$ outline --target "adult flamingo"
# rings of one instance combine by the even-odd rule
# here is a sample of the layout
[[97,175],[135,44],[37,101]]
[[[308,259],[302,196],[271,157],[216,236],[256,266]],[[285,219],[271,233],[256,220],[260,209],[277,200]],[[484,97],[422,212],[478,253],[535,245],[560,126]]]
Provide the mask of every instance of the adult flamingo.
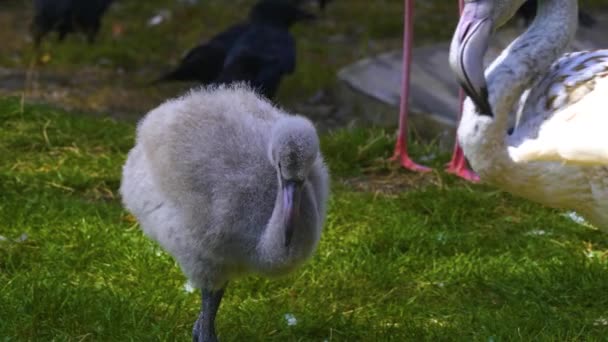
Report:
[[[575,36],[578,23],[577,13],[578,5],[577,0],[539,0],[538,13],[528,29],[518,37],[485,69],[483,63],[490,39],[495,31],[511,17],[524,0],[469,0],[453,36],[450,52],[450,67],[469,96],[465,102],[463,114],[457,135],[467,157],[484,182],[515,195],[551,207],[576,211],[598,228],[608,231],[608,140],[605,133],[608,122],[606,109],[608,90],[608,49],[565,53]],[[510,121],[515,115],[519,117],[512,133],[506,134]]]
[[[432,169],[416,163],[409,157],[407,149],[407,131],[408,103],[410,76],[413,26],[413,0],[404,0],[404,25],[403,48],[403,66],[402,89],[400,104],[399,127],[394,153],[392,159],[398,161],[405,168],[417,172],[428,172]],[[476,173],[467,168],[465,158],[461,148],[456,140],[451,161],[447,164],[446,171],[470,181],[477,182],[479,179]],[[464,98],[462,90],[460,90],[460,113],[462,113],[462,105]],[[462,11],[464,0],[459,0],[459,10]]]

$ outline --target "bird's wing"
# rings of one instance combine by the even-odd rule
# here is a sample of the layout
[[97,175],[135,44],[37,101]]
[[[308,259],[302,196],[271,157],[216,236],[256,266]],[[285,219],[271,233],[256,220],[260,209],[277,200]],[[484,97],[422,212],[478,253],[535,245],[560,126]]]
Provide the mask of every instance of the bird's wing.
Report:
[[510,143],[509,153],[515,162],[544,161],[560,161],[566,163],[590,165],[608,165],[608,50],[598,50],[571,53],[563,56],[552,66],[549,72],[529,93],[520,120]]
[[295,69],[295,43],[293,38],[289,32],[285,29],[281,29],[264,25],[252,24],[250,28],[237,40],[230,50],[225,61],[225,66],[229,66],[242,58],[243,55],[254,57],[259,60],[271,64],[275,67],[280,69],[283,73],[292,73]]
[[201,44],[188,51],[174,70],[161,77],[158,81],[175,80],[181,80],[185,81],[189,80],[196,81],[206,84],[213,83],[221,72],[228,52],[243,33],[247,31],[248,24],[237,24],[220,33],[213,37],[208,41]]
[[295,43],[288,31],[262,25],[254,25],[251,29],[240,37],[228,54],[222,72],[217,78],[218,82],[229,83],[235,81],[243,81],[248,83],[266,97],[273,98],[277,90],[283,75],[291,73],[295,70]]
[[[248,29],[248,24],[238,24],[233,26],[232,26],[216,35],[207,41],[188,51],[182,59],[182,63],[190,63],[215,65],[219,63],[223,66],[224,60],[228,52],[238,40]],[[221,61],[216,61],[215,59],[220,57],[221,54]],[[208,61],[205,57],[210,58]]]

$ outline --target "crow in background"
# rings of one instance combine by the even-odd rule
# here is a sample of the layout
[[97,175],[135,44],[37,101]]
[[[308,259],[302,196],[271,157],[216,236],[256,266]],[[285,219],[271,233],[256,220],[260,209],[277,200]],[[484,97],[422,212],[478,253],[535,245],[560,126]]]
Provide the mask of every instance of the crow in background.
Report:
[[[523,18],[525,26],[530,26],[529,25],[536,16],[537,8],[537,0],[528,0],[520,7],[517,13],[519,17]],[[580,25],[584,27],[590,28],[595,25],[596,21],[590,14],[579,9],[579,15],[578,13],[579,21]]]
[[319,0],[318,3],[319,3],[319,7],[323,10],[324,9],[326,5],[330,0]]
[[[324,10],[326,6],[331,0],[317,0],[318,5],[321,10]],[[302,3],[308,1],[306,0],[296,0],[293,2],[297,5],[301,5]]]
[[229,28],[213,37],[207,42],[195,47],[187,52],[176,69],[161,77],[158,81],[197,81],[204,84],[208,84],[214,82],[221,73],[224,66],[224,62],[229,51],[238,39],[248,28],[248,24],[244,23],[240,23]]
[[34,0],[34,16],[31,29],[36,46],[39,46],[43,37],[49,33],[55,31],[59,33],[59,41],[62,41],[68,33],[81,32],[85,34],[89,43],[93,43],[100,28],[101,24],[101,19],[103,15],[113,1],[114,0]]
[[247,22],[237,24],[215,36],[205,43],[194,48],[187,53],[175,70],[161,77],[158,81],[178,80],[183,81],[197,81],[203,84],[220,83],[229,83],[241,81],[248,83],[260,93],[268,98],[273,98],[284,75],[294,73],[296,61],[296,50],[294,38],[288,30],[295,22],[313,19],[314,15],[304,11],[290,2],[278,0],[262,0],[252,7]]

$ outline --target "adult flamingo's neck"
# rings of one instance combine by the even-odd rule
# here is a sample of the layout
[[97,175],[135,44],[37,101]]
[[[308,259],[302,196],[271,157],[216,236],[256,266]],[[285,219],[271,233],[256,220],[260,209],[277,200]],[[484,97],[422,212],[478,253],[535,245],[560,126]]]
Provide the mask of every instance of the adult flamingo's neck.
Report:
[[547,73],[552,63],[565,52],[574,35],[577,25],[577,0],[546,0],[539,2],[537,15],[531,26],[508,46],[492,63],[485,71],[488,88],[489,100],[496,117],[478,115],[470,98],[465,101],[462,121],[458,130],[458,137],[465,153],[474,170],[478,172],[481,178],[491,181],[497,173],[503,173],[505,167],[514,166],[508,155],[505,142],[507,135],[509,118],[523,93],[538,77]]

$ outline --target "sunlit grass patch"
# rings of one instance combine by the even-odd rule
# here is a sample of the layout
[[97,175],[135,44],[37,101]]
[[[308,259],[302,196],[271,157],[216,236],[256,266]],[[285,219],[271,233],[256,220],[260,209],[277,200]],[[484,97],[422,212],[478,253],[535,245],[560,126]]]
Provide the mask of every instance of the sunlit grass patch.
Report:
[[[410,175],[384,161],[392,154],[392,133],[377,129],[340,131],[322,137],[322,147],[333,173],[333,194],[323,236],[317,253],[309,263],[289,277],[269,281],[255,276],[230,283],[216,324],[222,341],[294,341],[515,340],[603,340],[608,330],[608,266],[605,259],[608,237],[602,232],[577,224],[561,213],[481,186],[466,184],[440,172],[422,177],[432,179],[399,191],[363,191],[348,180],[382,177],[384,182]],[[142,235],[134,219],[122,209],[117,191],[121,168],[134,137],[134,126],[106,119],[98,119],[41,106],[21,106],[19,99],[1,99],[0,104],[0,296],[0,336],[9,340],[188,340],[199,306],[198,294],[187,290],[186,280],[171,257]],[[413,152],[418,158],[434,152],[433,147],[415,146]],[[444,162],[439,157],[429,162],[437,168]]]

